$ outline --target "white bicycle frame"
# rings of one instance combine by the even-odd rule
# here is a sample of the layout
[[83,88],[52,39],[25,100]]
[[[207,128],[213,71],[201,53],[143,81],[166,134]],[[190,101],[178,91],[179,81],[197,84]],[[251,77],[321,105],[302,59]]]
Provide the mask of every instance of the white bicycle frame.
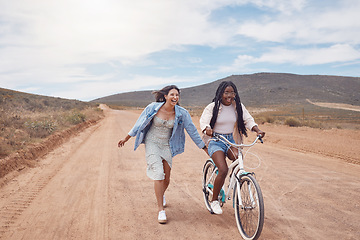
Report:
[[[228,188],[226,192],[226,195],[224,190],[225,197],[223,202],[225,203],[227,198],[227,200],[231,200],[230,192],[234,187],[236,180],[240,180],[241,175],[243,175],[250,174],[244,170],[244,158],[242,153],[242,149],[245,147],[250,147],[256,144],[257,140],[260,140],[262,143],[262,137],[261,139],[260,135],[250,144],[238,144],[232,143],[229,141],[223,136],[219,134],[218,134],[214,136],[216,139],[212,138],[208,141],[223,141],[224,143],[234,147],[238,149],[238,158],[232,162],[228,168],[229,168],[229,172],[231,172],[230,180]],[[249,189],[252,206],[255,206],[255,202],[250,186],[248,186]],[[244,208],[243,204],[242,203],[241,194],[238,195],[238,196],[241,207]],[[239,194],[240,193],[240,184],[237,184],[237,188]],[[209,179],[213,179],[212,178],[216,171],[214,171]],[[218,168],[215,165],[216,169]],[[211,191],[210,188],[209,191]],[[234,174],[237,173],[236,175]]]

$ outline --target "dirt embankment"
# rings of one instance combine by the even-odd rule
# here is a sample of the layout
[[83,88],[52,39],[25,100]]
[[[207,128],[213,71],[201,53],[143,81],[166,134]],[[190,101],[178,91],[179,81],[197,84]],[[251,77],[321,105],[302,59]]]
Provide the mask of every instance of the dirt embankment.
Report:
[[34,167],[36,164],[38,159],[42,157],[54,149],[68,140],[75,135],[84,130],[84,129],[97,123],[98,121],[92,120],[94,121],[87,121],[76,125],[68,129],[54,134],[50,136],[42,142],[33,145],[26,149],[17,152],[8,156],[3,159],[0,159],[0,187],[15,176],[26,167]]

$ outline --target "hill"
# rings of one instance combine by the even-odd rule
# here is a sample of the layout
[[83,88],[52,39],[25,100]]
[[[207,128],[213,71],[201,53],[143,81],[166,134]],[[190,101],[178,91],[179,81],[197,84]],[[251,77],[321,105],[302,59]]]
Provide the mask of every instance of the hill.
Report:
[[[354,77],[331,76],[321,75],[301,75],[281,73],[258,73],[247,75],[234,75],[205,84],[188,88],[181,89],[181,105],[189,107],[202,107],[209,103],[213,99],[216,89],[221,81],[230,80],[236,84],[242,101],[247,107],[255,107],[278,106],[292,104],[306,104],[308,98],[311,102],[321,102],[340,103],[360,106],[360,77]],[[153,91],[136,91],[117,94],[96,99],[92,102],[105,103],[110,105],[133,106],[143,107],[155,99],[151,92]]]
[[76,125],[90,121],[95,121],[101,117],[101,111],[99,111],[96,104],[74,100],[44,96],[32,94],[0,88],[0,159],[4,158],[12,153],[25,149],[33,144],[42,142],[51,135],[71,128]]
[[0,88],[0,111],[11,110],[13,111],[18,110],[34,111],[33,112],[52,109],[53,110],[59,110],[61,109],[68,110],[76,108],[81,109],[85,107],[90,105],[89,103],[76,100],[72,100],[54,97],[45,96],[33,94],[2,88]]

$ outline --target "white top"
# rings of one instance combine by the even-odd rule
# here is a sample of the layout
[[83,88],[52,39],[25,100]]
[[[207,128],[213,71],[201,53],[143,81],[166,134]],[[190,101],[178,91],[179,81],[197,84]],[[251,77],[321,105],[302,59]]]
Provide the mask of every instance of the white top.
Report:
[[234,105],[224,106],[226,105],[221,104],[222,111],[220,112],[219,112],[213,131],[217,133],[224,134],[229,134],[233,133],[235,122],[236,124],[237,117]]
[[[215,107],[215,102],[212,102],[206,106],[201,116],[200,121],[200,126],[201,130],[203,133],[207,126],[211,127],[210,126],[210,122],[212,117],[213,111],[214,105]],[[253,118],[243,104],[241,103],[242,110],[243,114],[243,118],[245,125],[245,127],[251,130],[256,124]],[[242,143],[242,136],[238,133],[237,124],[234,124],[233,129],[234,138],[236,143]],[[206,145],[208,141],[207,141],[210,137],[205,134],[203,136],[204,143],[205,141]],[[223,105],[220,105],[219,110],[219,114],[221,113],[223,109]],[[233,105],[235,109],[235,102],[231,105]]]

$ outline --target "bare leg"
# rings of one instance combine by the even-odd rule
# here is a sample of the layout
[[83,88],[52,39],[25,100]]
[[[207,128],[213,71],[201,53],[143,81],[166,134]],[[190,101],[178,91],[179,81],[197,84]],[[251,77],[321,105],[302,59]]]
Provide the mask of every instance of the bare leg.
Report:
[[164,186],[164,180],[154,180],[154,185],[155,193],[157,201],[157,206],[158,204],[159,211],[164,210],[163,203]]
[[218,200],[218,196],[223,185],[225,181],[226,176],[228,171],[228,167],[225,158],[225,154],[221,151],[216,151],[212,156],[212,158],[215,164],[218,168],[218,174],[215,179],[214,184],[213,194],[212,201]]
[[228,158],[233,161],[237,159],[238,158],[238,154],[239,152],[237,148],[233,147],[232,147],[228,150],[227,154]]
[[165,176],[164,183],[164,194],[167,189],[169,185],[170,181],[170,177],[171,169],[168,163],[166,162],[168,161],[163,160],[163,164]]
[[169,185],[170,181],[170,175],[171,169],[167,162],[163,160],[163,163],[165,175],[165,179],[163,180],[154,180],[154,185],[155,193],[159,210],[159,211],[164,210],[163,203],[163,196],[165,192]]

